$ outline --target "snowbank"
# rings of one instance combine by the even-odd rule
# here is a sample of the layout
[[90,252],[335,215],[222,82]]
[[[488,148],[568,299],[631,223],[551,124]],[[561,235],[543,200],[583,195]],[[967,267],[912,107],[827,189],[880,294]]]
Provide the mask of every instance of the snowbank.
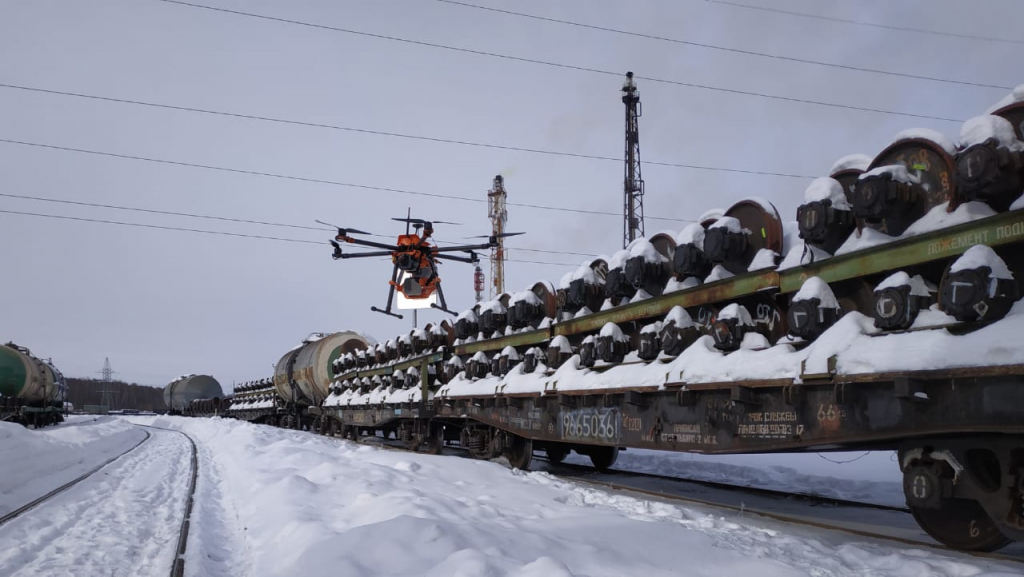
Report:
[[30,430],[14,423],[0,422],[0,514],[5,514],[91,470],[105,461],[126,451],[145,437],[143,431],[115,417],[74,418],[59,426],[35,430]]
[[[848,534],[799,528],[749,515],[695,506],[685,506],[588,488],[544,473],[512,471],[499,463],[383,450],[299,432],[257,426],[227,420],[173,418],[148,420],[183,429],[201,443],[219,493],[224,496],[218,537],[225,554],[244,550],[250,575],[463,576],[566,577],[576,576],[753,575],[776,577],[803,575],[959,575],[1016,571],[1012,565],[853,537]],[[204,500],[196,502],[201,515]]]

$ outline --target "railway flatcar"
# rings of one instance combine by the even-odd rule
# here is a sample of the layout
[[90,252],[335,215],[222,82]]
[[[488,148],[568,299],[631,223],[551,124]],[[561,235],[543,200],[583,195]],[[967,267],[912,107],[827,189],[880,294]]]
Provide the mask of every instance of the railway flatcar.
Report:
[[795,221],[785,222],[770,201],[752,198],[703,214],[690,226],[640,239],[610,256],[585,261],[556,285],[543,281],[464,311],[453,319],[410,331],[375,346],[362,340],[345,350],[333,344],[320,351],[313,340],[283,356],[273,378],[242,386],[227,411],[239,418],[348,436],[380,432],[403,440],[410,449],[437,452],[446,444],[458,443],[479,459],[505,455],[514,466],[526,468],[537,451],[558,462],[572,451],[589,456],[596,468],[610,468],[622,448],[721,453],[886,449],[898,451],[907,503],[921,527],[940,542],[962,550],[990,551],[1024,539],[1024,345],[1024,310],[1019,287],[1024,267],[1024,104],[1010,97],[989,113],[965,122],[956,143],[931,130],[905,130],[875,156],[847,155],[807,187]]

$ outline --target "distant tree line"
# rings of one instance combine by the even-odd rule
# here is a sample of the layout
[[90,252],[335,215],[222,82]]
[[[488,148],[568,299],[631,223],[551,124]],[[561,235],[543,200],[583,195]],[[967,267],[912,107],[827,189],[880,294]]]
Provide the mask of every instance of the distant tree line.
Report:
[[102,405],[104,398],[102,391],[111,391],[109,397],[113,402],[109,409],[136,409],[142,411],[165,411],[166,407],[163,400],[163,389],[119,381],[113,381],[109,383],[96,379],[68,378],[69,397],[68,401],[72,403],[76,410],[83,410],[85,405]]

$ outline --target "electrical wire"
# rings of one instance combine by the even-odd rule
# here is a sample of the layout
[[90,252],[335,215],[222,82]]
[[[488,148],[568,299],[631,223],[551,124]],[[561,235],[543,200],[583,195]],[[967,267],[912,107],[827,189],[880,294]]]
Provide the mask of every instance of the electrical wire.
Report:
[[149,224],[97,219],[40,213],[5,210],[0,208],[0,213],[16,215],[67,220],[134,227],[216,235],[220,235],[245,238],[269,240],[284,242],[324,245],[327,243],[316,241],[258,235],[196,229]]
[[[0,143],[108,157],[195,168],[225,172],[335,186],[445,199],[479,203],[487,203],[485,199],[378,186],[352,183],[307,177],[242,169],[124,154],[10,139],[0,137]],[[620,213],[525,203],[508,202],[507,205],[534,209],[623,218]],[[645,220],[658,220],[672,222],[696,222],[692,219],[688,219],[646,216]]]
[[726,0],[704,0],[713,3],[727,5],[739,8],[784,14],[834,22],[884,29],[905,32],[912,32],[924,34],[1006,43],[1024,44],[1023,40],[1018,40],[957,33],[938,31],[926,29],[882,24],[833,17],[767,7],[750,5]]
[[[0,214],[6,214],[75,221],[99,224],[115,225],[140,228],[145,228],[172,231],[255,239],[326,246],[326,242],[261,235],[237,233],[231,232],[168,226],[151,224],[79,217],[22,211],[16,211],[0,209]],[[567,263],[513,259],[506,258],[505,262],[515,262],[565,267],[572,267],[576,264]],[[391,260],[386,257],[380,257],[384,260]]]
[[[624,159],[605,156],[512,146],[427,136],[407,134],[280,118],[159,103],[82,93],[49,89],[4,83],[0,83],[0,88],[95,100],[122,104],[220,116],[249,120],[375,135],[465,146],[477,147],[594,160],[611,161],[622,163]],[[802,179],[812,179],[814,176],[724,167],[714,167],[672,162],[645,161],[644,164],[699,170],[728,172]]]
[[1003,90],[1012,90],[1013,87],[912,74],[840,64],[734,48],[620,29],[519,12],[453,0],[435,0],[438,2],[513,16],[624,35],[739,54],[847,70],[936,82]]
[[[319,231],[335,231],[332,227],[301,225],[228,217],[152,209],[89,202],[0,192],[0,197],[14,198],[18,199],[98,208],[182,217],[222,221],[238,223],[280,227]],[[543,253],[582,256],[597,256],[590,253],[539,249],[511,246],[506,246],[505,250],[512,250]],[[391,239],[396,238],[393,236],[369,233],[368,236]],[[436,239],[440,242],[456,244],[456,241]]]
[[[453,46],[349,29],[333,26],[283,18],[176,0],[153,0],[159,2],[241,16],[379,39],[451,51],[572,70],[612,76],[621,77],[622,73],[584,66],[567,64]],[[949,122],[962,123],[964,119],[958,119],[874,108],[749,91],[648,76],[634,75],[636,79],[652,82],[739,95],[757,97],[781,101],[841,109],[935,120]]]
[[[6,193],[0,192],[0,197],[4,197],[45,202],[118,210],[139,212],[162,215],[214,220],[241,223],[309,230],[330,231],[335,229],[321,226],[310,226],[263,221],[189,213],[132,207],[80,201]],[[385,236],[383,235],[371,235],[375,236]]]

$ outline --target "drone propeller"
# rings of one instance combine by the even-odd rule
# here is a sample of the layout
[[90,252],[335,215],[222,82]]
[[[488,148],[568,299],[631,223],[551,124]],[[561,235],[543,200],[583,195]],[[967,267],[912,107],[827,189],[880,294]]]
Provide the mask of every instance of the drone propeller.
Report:
[[524,232],[512,232],[508,233],[503,233],[496,235],[480,235],[465,237],[463,237],[467,239],[476,238],[502,238],[521,235],[526,233]]
[[339,235],[346,236],[350,233],[357,234],[371,235],[371,233],[357,229],[347,228],[349,229],[344,228],[328,223],[318,220],[316,220],[317,223],[332,227],[337,229]]
[[410,218],[392,218],[392,220],[396,221],[422,225],[426,223],[437,224],[461,225],[461,223],[452,222],[448,221],[436,220],[428,220],[417,218]]

